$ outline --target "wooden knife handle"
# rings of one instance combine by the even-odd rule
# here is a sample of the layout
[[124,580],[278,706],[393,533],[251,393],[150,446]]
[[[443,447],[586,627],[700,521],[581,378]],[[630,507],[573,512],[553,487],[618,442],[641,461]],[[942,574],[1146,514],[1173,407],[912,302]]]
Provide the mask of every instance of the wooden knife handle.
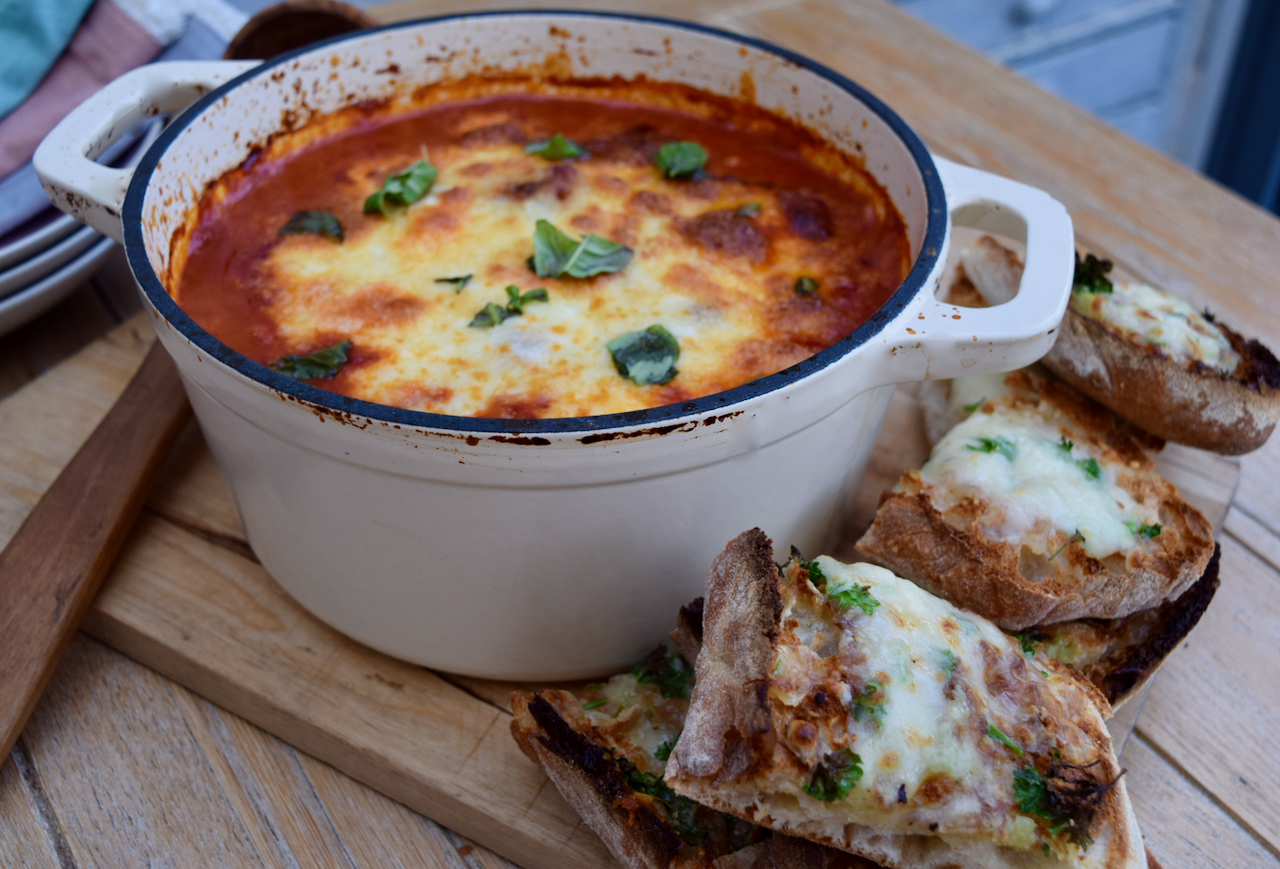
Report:
[[161,466],[192,412],[173,362],[157,340],[123,394],[69,464],[63,470],[0,555],[0,761],[7,757],[85,612],[128,535]]

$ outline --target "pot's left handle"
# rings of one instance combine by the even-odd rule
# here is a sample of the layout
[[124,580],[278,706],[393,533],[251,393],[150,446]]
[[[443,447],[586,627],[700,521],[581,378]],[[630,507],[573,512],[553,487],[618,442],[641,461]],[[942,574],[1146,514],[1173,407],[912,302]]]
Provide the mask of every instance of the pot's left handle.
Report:
[[178,61],[157,63],[139,67],[114,80],[67,115],[41,143],[33,157],[33,165],[48,196],[56,207],[118,241],[123,241],[122,208],[133,170],[102,166],[93,161],[120,136],[148,118],[177,113],[208,92],[257,65],[259,61]]

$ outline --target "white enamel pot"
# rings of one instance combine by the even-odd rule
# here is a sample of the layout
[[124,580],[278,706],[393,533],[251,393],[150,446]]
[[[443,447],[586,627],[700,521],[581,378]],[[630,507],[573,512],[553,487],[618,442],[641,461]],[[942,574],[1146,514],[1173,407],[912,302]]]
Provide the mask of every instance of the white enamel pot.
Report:
[[[702,594],[706,567],[731,537],[756,525],[773,537],[778,552],[820,553],[833,542],[879,433],[893,383],[1013,369],[1045,354],[1067,303],[1073,263],[1072,223],[1061,205],[1037,189],[931,157],[914,133],[885,105],[837,73],[766,43],[683,23],[602,14],[521,12],[436,19],[355,34],[257,66],[224,62],[155,64],[125,75],[73,112],[42,144],[34,163],[52,200],[65,210],[122,242],[162,342],[178,365],[203,432],[233,492],[249,541],[270,575],[313,614],[364,644],[423,665],[484,677],[557,680],[606,673],[631,666],[672,628],[678,606]],[[186,316],[165,291],[171,239],[208,183],[235,167],[272,134],[357,101],[381,99],[477,71],[681,81],[723,95],[751,93],[758,104],[798,120],[846,151],[861,155],[905,219],[915,263],[903,285],[871,320],[831,348],[785,371],[732,390],[683,404],[617,415],[551,420],[479,420],[408,411],[349,399],[284,377],[229,350]],[[1006,305],[986,310],[959,309],[935,300],[953,220],[1026,240],[1027,266],[1020,294]],[[133,172],[100,168],[91,158],[138,118],[183,110]]]

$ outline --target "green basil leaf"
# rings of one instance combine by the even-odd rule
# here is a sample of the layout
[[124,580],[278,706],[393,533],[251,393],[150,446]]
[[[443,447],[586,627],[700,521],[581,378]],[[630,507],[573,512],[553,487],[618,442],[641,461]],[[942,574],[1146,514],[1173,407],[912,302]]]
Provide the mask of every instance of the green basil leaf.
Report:
[[306,355],[287,355],[267,366],[285,376],[299,380],[310,380],[325,379],[335,376],[348,361],[352,342],[347,339],[331,346]]
[[795,281],[794,289],[797,294],[803,296],[809,296],[814,294],[821,286],[821,282],[811,277],[802,276]]
[[526,292],[522,294],[515,285],[510,285],[504,288],[509,300],[505,310],[511,316],[521,315],[525,304],[535,301],[548,302],[550,297],[546,288],[537,288]]
[[762,204],[758,202],[751,202],[739,206],[736,210],[736,214],[743,217],[753,218],[759,215],[762,210]]
[[391,217],[395,210],[395,206],[407,206],[419,200],[429,192],[438,175],[438,169],[424,159],[413,164],[402,172],[391,175],[384,182],[380,190],[367,198],[364,204],[364,213],[380,213],[385,217]]
[[705,167],[708,157],[707,151],[695,142],[689,141],[667,143],[662,146],[655,157],[655,163],[667,178],[690,178]]
[[548,221],[541,219],[537,221],[534,237],[534,272],[541,277],[559,277],[565,274],[578,278],[621,271],[630,261],[634,252],[629,248],[592,234],[578,242]]
[[489,328],[499,325],[511,316],[502,306],[490,302],[481,309],[468,324],[469,327],[480,328]]
[[461,293],[474,276],[473,274],[468,274],[463,276],[447,277],[434,279],[434,283],[442,283],[453,284],[455,287],[455,294]]
[[344,238],[343,230],[336,216],[329,212],[321,210],[308,210],[295,213],[277,232],[278,237],[293,234],[315,234],[330,238],[337,242],[342,242]]
[[586,155],[587,151],[579,145],[560,134],[556,134],[552,139],[535,142],[528,145],[524,149],[526,153],[538,156],[550,161],[557,161]]
[[680,353],[677,339],[661,325],[654,324],[646,329],[627,333],[608,342],[606,346],[620,375],[642,385],[668,383],[678,372],[675,365]]
[[1100,259],[1094,255],[1089,253],[1082,262],[1077,251],[1075,255],[1075,266],[1072,287],[1072,292],[1112,293],[1115,285],[1105,276],[1113,269],[1113,264],[1110,260]]

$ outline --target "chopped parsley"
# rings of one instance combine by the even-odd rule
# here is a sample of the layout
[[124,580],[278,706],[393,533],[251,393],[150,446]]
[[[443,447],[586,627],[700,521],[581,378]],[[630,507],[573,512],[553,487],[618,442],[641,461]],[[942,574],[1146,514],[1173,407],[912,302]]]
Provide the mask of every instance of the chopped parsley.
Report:
[[689,141],[665,143],[658,151],[654,159],[655,164],[667,178],[694,179],[703,171],[708,158],[708,152],[695,142]]
[[1029,657],[1034,657],[1038,646],[1041,642],[1029,631],[1021,633],[1015,632],[1008,632],[1009,635],[1018,641],[1021,649],[1024,654]]
[[668,651],[665,646],[659,645],[646,658],[631,671],[639,684],[656,684],[664,698],[688,699],[695,680],[695,672],[684,660],[681,656]]
[[626,267],[633,255],[632,249],[592,234],[578,241],[561,231],[548,221],[538,219],[533,240],[534,247],[533,270],[539,277],[559,277],[566,275],[577,278],[584,278],[600,274],[617,272]]
[[1162,526],[1160,523],[1150,524],[1140,524],[1135,521],[1127,521],[1126,525],[1131,534],[1135,536],[1143,536],[1152,541],[1159,536],[1162,530]]
[[671,753],[674,748],[679,736],[665,741],[654,751],[654,756],[659,760],[666,762],[669,758]]
[[820,590],[825,590],[827,579],[816,561],[805,561],[797,556],[799,567],[807,572],[811,583]]
[[815,770],[810,784],[805,787],[805,792],[816,799],[828,802],[845,799],[854,786],[862,777],[861,757],[848,748],[843,748],[836,752],[829,753]]
[[[855,721],[861,722],[867,716],[874,724],[880,725],[884,706],[884,696],[881,685],[875,680],[867,680],[862,694],[853,698],[851,707]],[[878,694],[881,698],[881,702],[872,702]]]
[[608,698],[599,698],[582,704],[582,708],[585,710],[593,710],[602,707],[608,702]]
[[558,133],[550,139],[531,143],[524,148],[527,154],[535,155],[550,161],[556,161],[579,157],[589,153],[581,146]]
[[986,453],[992,453],[997,452],[1004,456],[1012,462],[1016,456],[1017,452],[1015,444],[1004,437],[981,437],[966,446],[971,451]]
[[861,586],[853,585],[834,592],[827,591],[827,598],[842,610],[855,607],[863,611],[868,616],[874,615],[875,610],[881,603],[872,596],[869,586]]
[[627,333],[606,343],[616,369],[620,375],[640,385],[665,384],[679,374],[675,364],[679,357],[680,351],[677,339],[661,325],[655,324],[646,329]]
[[1024,754],[1023,749],[1009,737],[1004,734],[993,724],[989,722],[988,731],[988,736],[1002,743],[1015,752],[1019,756]]
[[1114,785],[1114,781],[1106,785],[1086,779],[1069,780],[1060,776],[1060,772],[1055,766],[1046,777],[1030,764],[1014,771],[1014,794],[1020,813],[1046,821],[1050,835],[1056,837],[1067,831],[1069,841],[1085,849],[1093,842],[1087,832],[1097,808],[1097,797]]
[[505,291],[508,297],[508,302],[505,307],[491,302],[485,305],[468,324],[469,327],[486,328],[497,326],[509,318],[522,315],[526,304],[536,301],[546,302],[550,300],[546,288],[538,288],[521,293],[518,287],[509,284]]
[[696,814],[702,807],[693,800],[675,793],[665,782],[661,776],[640,772],[626,757],[616,757],[614,761],[628,784],[636,791],[650,796],[661,803],[667,812],[670,825],[685,843],[697,847],[708,837],[708,831],[697,823]]
[[1102,471],[1100,466],[1096,459],[1092,458],[1076,460],[1076,465],[1082,470],[1088,479],[1096,481],[1101,479]]
[[419,200],[429,192],[438,175],[438,169],[424,159],[413,164],[403,171],[389,176],[378,191],[366,199],[364,205],[364,213],[380,213],[385,217],[391,217],[397,206],[407,206]]
[[342,242],[344,238],[344,233],[340,223],[335,215],[327,211],[319,210],[308,210],[297,212],[278,230],[277,236],[281,237],[292,234],[314,234],[329,238],[336,242]]
[[972,413],[981,407],[985,403],[986,399],[985,396],[974,402],[963,406],[964,411],[967,413]]
[[739,206],[736,210],[736,215],[744,217],[753,218],[759,215],[762,210],[762,204],[758,202],[751,202]]
[[794,286],[795,293],[802,296],[811,296],[822,286],[820,281],[812,277],[802,276],[797,279]]
[[958,657],[949,649],[943,650],[942,661],[942,669],[949,679],[953,677],[959,662]]
[[1061,450],[1066,454],[1070,454],[1075,444],[1064,435],[1061,439],[1057,446]]
[[306,355],[286,355],[268,366],[284,376],[303,381],[325,379],[335,376],[348,361],[352,342],[348,339]]
[[1112,293],[1114,288],[1112,281],[1105,276],[1113,269],[1113,263],[1109,260],[1099,258],[1092,254],[1088,254],[1085,259],[1081,260],[1077,251],[1075,255],[1075,266],[1072,285],[1072,292]]
[[1049,556],[1048,561],[1052,561],[1072,543],[1083,543],[1085,538],[1081,531],[1077,528],[1066,540],[1062,545]]
[[462,292],[474,276],[472,273],[460,276],[436,278],[433,283],[442,284],[450,284],[454,285],[456,295]]

